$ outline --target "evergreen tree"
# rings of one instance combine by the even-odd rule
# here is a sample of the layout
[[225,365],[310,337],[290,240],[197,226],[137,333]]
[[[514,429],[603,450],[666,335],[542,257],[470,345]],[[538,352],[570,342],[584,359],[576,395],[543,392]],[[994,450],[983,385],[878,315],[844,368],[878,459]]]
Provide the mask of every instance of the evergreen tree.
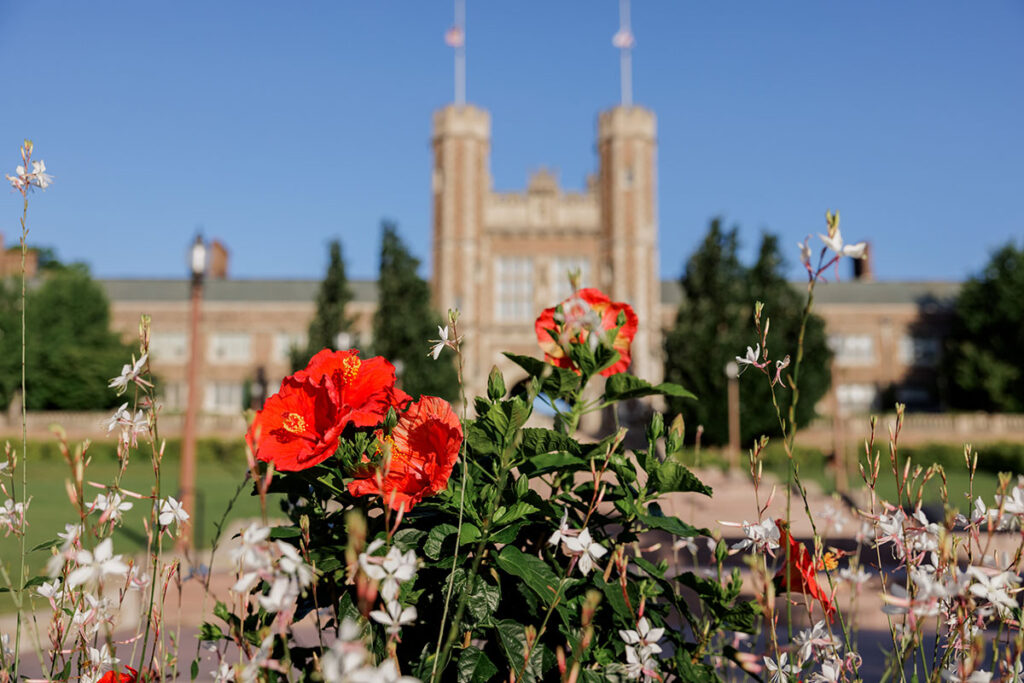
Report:
[[[666,380],[678,383],[697,394],[698,401],[669,400],[670,414],[683,413],[691,440],[698,425],[704,426],[703,442],[717,445],[728,441],[727,380],[725,366],[757,342],[753,319],[754,302],[764,302],[764,316],[772,319],[768,339],[772,360],[780,360],[788,354],[794,358],[803,303],[801,297],[785,279],[784,262],[775,236],[764,234],[756,263],[748,269],[738,260],[738,229],[723,230],[720,219],[714,219],[700,248],[690,257],[681,281],[683,296],[675,325],[666,336]],[[823,320],[812,315],[805,336],[805,353],[800,380],[801,395],[797,413],[797,424],[806,424],[814,415],[814,406],[830,387],[829,351],[826,345]],[[779,434],[779,428],[772,404],[767,378],[756,370],[749,370],[740,378],[741,440],[745,445],[762,434]],[[792,393],[786,384],[775,388],[784,417],[787,413]]]
[[412,256],[398,234],[396,226],[386,220],[382,225],[382,235],[380,273],[378,283],[378,305],[374,320],[374,353],[390,360],[399,370],[399,383],[402,389],[415,397],[428,394],[454,401],[459,392],[457,373],[451,360],[451,354],[444,354],[437,362],[428,356],[428,340],[437,336],[437,326],[442,317],[430,308],[430,294],[428,284],[416,274],[420,261]]
[[[109,303],[100,285],[92,280],[85,265],[51,266],[40,287],[28,293],[26,305],[26,387],[27,407],[32,410],[94,410],[112,407],[122,401],[108,387],[108,380],[120,373],[122,365],[129,362],[133,348],[123,343],[110,328]],[[21,359],[20,308],[20,284],[13,278],[4,283],[0,295],[0,402],[6,407],[20,389]]]
[[316,312],[308,328],[307,343],[305,349],[293,347],[290,352],[290,359],[293,371],[304,368],[315,353],[326,348],[337,350],[339,334],[350,331],[352,321],[346,316],[345,309],[353,297],[351,290],[348,285],[340,240],[334,239],[329,244],[329,263],[325,277],[321,284],[317,297]]
[[1024,247],[1018,248],[1011,242],[995,252],[984,270],[964,283],[955,305],[953,323],[945,344],[944,358],[940,368],[943,395],[947,404],[956,409],[1001,412],[1024,412],[1024,358],[1021,354],[1021,343],[1024,337]]

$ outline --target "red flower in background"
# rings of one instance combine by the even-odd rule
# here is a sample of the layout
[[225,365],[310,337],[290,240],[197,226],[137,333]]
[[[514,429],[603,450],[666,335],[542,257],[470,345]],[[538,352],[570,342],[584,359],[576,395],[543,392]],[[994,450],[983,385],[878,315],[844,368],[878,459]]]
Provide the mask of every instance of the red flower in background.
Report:
[[785,545],[789,544],[789,552],[788,565],[780,568],[774,579],[777,590],[802,593],[820,601],[825,613],[830,619],[835,611],[835,607],[826,593],[817,582],[814,562],[806,547],[792,538],[787,529],[785,523],[782,519],[777,519],[776,524],[780,532],[780,544],[782,548],[779,552],[779,556],[785,558],[786,554]]
[[137,679],[137,670],[126,666],[127,672],[123,672],[117,673],[113,671],[109,671],[97,680],[97,683],[135,683]]
[[294,377],[298,379],[308,378],[318,382],[325,378],[330,379],[337,393],[338,414],[337,419],[342,429],[349,424],[359,427],[372,427],[380,424],[391,407],[406,403],[411,399],[409,395],[394,386],[396,380],[394,366],[382,357],[359,359],[357,350],[335,351],[324,349],[315,355],[304,370],[295,373]]
[[545,355],[545,361],[562,368],[576,369],[568,354],[568,348],[572,342],[589,344],[594,350],[606,332],[617,328],[619,314],[624,313],[625,323],[618,330],[612,343],[613,348],[619,353],[619,360],[599,373],[604,377],[623,372],[630,366],[630,345],[637,331],[638,318],[629,304],[622,302],[612,302],[602,291],[592,288],[579,289],[572,297],[561,302],[562,312],[558,314],[557,307],[546,308],[536,320],[535,329],[539,344]]
[[359,476],[348,485],[350,494],[358,496],[380,495],[392,509],[407,511],[427,496],[435,494],[445,489],[458,456],[463,437],[460,422],[448,402],[436,397],[423,396],[402,414],[390,437],[391,441],[390,458],[378,469],[374,469]]
[[336,391],[332,382],[325,379],[315,382],[308,378],[299,378],[298,374],[284,380],[281,390],[267,400],[262,410],[258,412],[246,436],[246,440],[257,459],[273,463],[278,471],[299,471],[318,464],[335,453],[343,425],[338,419],[339,406]]

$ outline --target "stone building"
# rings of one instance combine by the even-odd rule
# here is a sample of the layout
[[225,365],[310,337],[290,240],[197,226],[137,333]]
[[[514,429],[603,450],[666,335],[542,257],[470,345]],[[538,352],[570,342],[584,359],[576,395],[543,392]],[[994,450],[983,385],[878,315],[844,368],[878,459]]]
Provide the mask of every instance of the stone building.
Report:
[[533,323],[539,311],[571,295],[567,272],[579,270],[583,286],[596,286],[617,301],[628,301],[641,320],[633,351],[632,372],[658,382],[662,373],[656,201],[656,126],[654,113],[639,107],[616,107],[599,115],[597,129],[598,168],[583,192],[564,192],[553,174],[541,169],[529,179],[525,192],[494,192],[490,174],[490,114],[474,106],[448,106],[434,114],[433,147],[433,295],[436,309],[459,308],[464,322],[466,381],[471,392],[481,392],[493,364],[515,378],[518,369],[501,354],[504,350],[527,355],[537,350]]

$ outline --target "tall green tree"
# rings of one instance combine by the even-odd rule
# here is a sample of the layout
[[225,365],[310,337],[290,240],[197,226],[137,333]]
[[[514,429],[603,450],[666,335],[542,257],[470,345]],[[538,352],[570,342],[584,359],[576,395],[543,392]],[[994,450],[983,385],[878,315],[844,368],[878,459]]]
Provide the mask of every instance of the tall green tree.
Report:
[[429,395],[454,400],[459,394],[458,379],[450,354],[444,354],[436,361],[427,356],[428,340],[437,336],[437,325],[443,318],[430,307],[430,293],[428,285],[417,273],[419,262],[410,252],[401,239],[393,222],[384,221],[382,225],[381,258],[378,285],[378,305],[374,320],[374,353],[389,359],[399,369],[399,383],[402,389],[415,397]]
[[352,322],[346,315],[346,307],[353,297],[347,278],[340,240],[334,239],[329,244],[329,262],[325,277],[321,284],[317,297],[316,312],[308,327],[306,348],[293,348],[289,354],[293,372],[306,366],[314,354],[325,348],[337,350],[338,338],[341,333],[350,331]]
[[941,368],[941,384],[943,397],[949,406],[957,409],[999,412],[1024,412],[1024,356],[1021,352],[1024,335],[1024,247],[1018,248],[1012,241],[996,251],[982,272],[965,282],[956,301],[950,333],[946,340]]
[[[84,265],[50,267],[40,286],[28,293],[26,305],[26,403],[30,410],[96,410],[114,406],[121,400],[108,387],[108,380],[117,375],[130,358],[133,348],[122,341],[110,328],[109,303],[100,285],[93,280]],[[21,358],[20,309],[20,285],[14,280],[7,280],[0,292],[0,403],[7,407],[20,388]]]
[[[785,263],[774,235],[764,234],[755,264],[747,268],[738,258],[738,229],[724,230],[719,218],[713,220],[700,247],[689,259],[681,280],[682,298],[675,325],[666,336],[665,380],[681,384],[698,395],[698,401],[669,400],[669,412],[684,414],[689,439],[693,439],[698,425],[704,427],[703,442],[716,445],[728,442],[727,381],[725,366],[758,342],[753,322],[754,303],[761,300],[765,305],[763,316],[771,319],[768,343],[771,358],[780,360],[788,354],[794,359],[803,304],[802,297],[785,278]],[[823,321],[815,315],[808,320],[800,380],[801,395],[797,411],[797,424],[805,424],[813,418],[815,404],[825,395],[830,385],[829,357]],[[768,378],[755,369],[748,369],[740,379],[741,439],[746,445],[762,434],[776,435],[780,430],[772,404]],[[793,395],[787,384],[776,385],[776,394],[785,417]]]

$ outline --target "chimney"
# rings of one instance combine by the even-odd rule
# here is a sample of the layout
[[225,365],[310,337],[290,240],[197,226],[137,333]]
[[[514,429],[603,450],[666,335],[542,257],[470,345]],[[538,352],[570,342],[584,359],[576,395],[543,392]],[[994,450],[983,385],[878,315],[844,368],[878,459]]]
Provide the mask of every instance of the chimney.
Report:
[[874,282],[873,255],[872,245],[869,241],[863,259],[853,259],[854,280],[861,282]]
[[228,251],[222,242],[218,240],[214,240],[210,246],[210,258],[208,276],[212,279],[227,279],[228,275]]

